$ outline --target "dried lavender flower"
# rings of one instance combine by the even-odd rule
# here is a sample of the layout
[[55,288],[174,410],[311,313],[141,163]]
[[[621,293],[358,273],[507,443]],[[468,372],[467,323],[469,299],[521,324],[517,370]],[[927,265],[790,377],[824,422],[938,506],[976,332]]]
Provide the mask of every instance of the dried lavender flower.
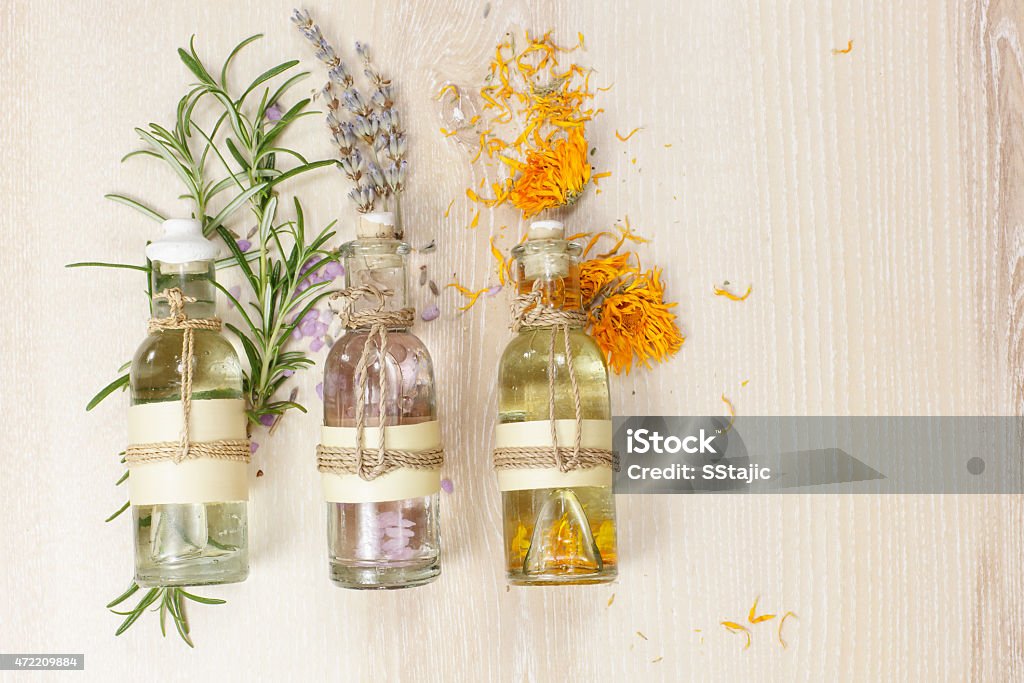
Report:
[[338,167],[355,186],[349,195],[359,212],[364,213],[375,210],[376,201],[384,201],[395,209],[393,197],[403,190],[407,169],[405,154],[408,140],[401,128],[391,81],[373,64],[368,46],[361,42],[355,42],[355,51],[369,88],[363,89],[356,86],[353,74],[338,51],[328,42],[308,11],[296,9],[290,18],[300,33],[311,44],[315,58],[326,66],[328,80],[321,90],[326,103],[326,122],[339,152]]
[[356,148],[347,156],[341,157],[338,162],[338,165],[348,178],[354,181],[358,181],[362,174],[363,162],[362,156]]
[[379,109],[384,110],[391,108],[394,102],[391,85],[385,85],[377,88],[372,97],[372,101]]
[[372,109],[363,98],[361,94],[354,87],[350,87],[343,92],[341,98],[342,105],[352,113],[358,116],[364,117],[368,117],[372,111]]
[[354,202],[359,213],[366,213],[373,211],[375,198],[374,190],[370,187],[363,187],[361,188],[354,188],[348,193],[348,197]]

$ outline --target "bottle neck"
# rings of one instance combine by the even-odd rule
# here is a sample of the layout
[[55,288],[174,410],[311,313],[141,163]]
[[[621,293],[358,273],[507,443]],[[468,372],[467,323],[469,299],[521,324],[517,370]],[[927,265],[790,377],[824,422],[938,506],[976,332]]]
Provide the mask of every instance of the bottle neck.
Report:
[[582,311],[582,298],[580,288],[580,277],[579,258],[575,254],[562,251],[553,252],[522,253],[517,256],[517,290],[519,295],[528,295],[534,292],[540,292],[542,305],[568,311]]
[[213,261],[198,261],[183,263],[165,263],[153,260],[151,279],[153,296],[152,307],[154,317],[161,318],[170,316],[170,305],[165,299],[155,297],[166,289],[179,288],[185,297],[196,301],[184,303],[184,311],[187,318],[209,318],[214,316],[216,307],[215,266]]
[[[364,239],[360,238],[342,245],[341,252],[344,262],[346,287],[353,288],[369,285],[391,293],[384,299],[382,311],[397,311],[407,307],[407,255],[410,249],[408,245],[396,239]],[[377,298],[370,296],[363,296],[353,304],[353,312],[377,310],[380,303]]]

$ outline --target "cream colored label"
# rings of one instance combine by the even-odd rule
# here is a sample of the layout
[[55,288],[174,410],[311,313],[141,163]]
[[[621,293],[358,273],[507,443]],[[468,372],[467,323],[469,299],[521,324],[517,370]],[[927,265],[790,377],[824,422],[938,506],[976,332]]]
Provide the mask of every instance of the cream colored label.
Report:
[[[321,473],[322,485],[325,498],[328,502],[348,503],[379,502],[429,496],[440,491],[440,469],[424,470],[400,468],[367,482],[355,474]],[[440,425],[437,420],[413,425],[384,426],[385,447],[393,450],[423,451],[438,448],[442,445]],[[353,449],[356,445],[356,428],[322,426],[321,445]],[[380,443],[380,428],[367,426],[364,430],[364,448],[377,449]]]
[[[245,462],[200,458],[187,460],[176,464],[169,461],[133,465],[128,481],[129,499],[133,505],[248,501],[248,466]],[[245,404],[244,399],[213,399],[209,400],[193,400],[191,404],[190,437],[193,442],[247,438],[246,429]],[[179,441],[183,417],[181,401],[138,404],[129,408],[128,419],[129,444]]]
[[[563,473],[556,468],[498,470],[497,475],[500,491],[550,488],[592,486],[608,487],[612,485],[612,468],[603,466],[575,470]],[[550,420],[500,424],[496,427],[495,448],[519,446],[552,446]],[[581,447],[612,449],[612,422],[608,420],[582,420]],[[571,419],[555,420],[557,445],[571,448],[575,439],[576,421]]]

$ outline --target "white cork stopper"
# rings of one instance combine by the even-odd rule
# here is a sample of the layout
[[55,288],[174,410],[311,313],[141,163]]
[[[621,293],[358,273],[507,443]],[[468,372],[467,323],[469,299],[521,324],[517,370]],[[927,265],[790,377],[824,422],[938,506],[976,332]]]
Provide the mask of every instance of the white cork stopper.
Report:
[[204,237],[201,223],[193,219],[168,219],[163,222],[163,235],[146,246],[145,253],[148,260],[171,264],[179,264],[200,261],[210,261],[217,257],[219,250],[215,244]]
[[397,238],[397,234],[395,215],[393,212],[372,212],[364,214],[359,214],[356,231],[357,238],[363,239],[386,238]]
[[528,240],[564,239],[565,233],[564,225],[561,221],[553,220],[541,220],[532,222],[528,230],[527,237]]

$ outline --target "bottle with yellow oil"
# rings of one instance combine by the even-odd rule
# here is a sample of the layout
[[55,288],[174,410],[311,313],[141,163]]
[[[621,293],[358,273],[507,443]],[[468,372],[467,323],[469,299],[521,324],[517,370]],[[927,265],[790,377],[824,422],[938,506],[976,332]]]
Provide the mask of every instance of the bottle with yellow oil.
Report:
[[514,338],[504,351],[499,368],[499,413],[493,460],[502,494],[505,560],[508,582],[520,585],[547,585],[600,583],[613,581],[617,574],[617,549],[612,474],[615,461],[611,449],[612,433],[607,366],[598,345],[583,330],[587,320],[581,304],[579,270],[581,247],[565,239],[564,225],[557,221],[534,221],[524,242],[513,249],[518,290],[512,307]]

